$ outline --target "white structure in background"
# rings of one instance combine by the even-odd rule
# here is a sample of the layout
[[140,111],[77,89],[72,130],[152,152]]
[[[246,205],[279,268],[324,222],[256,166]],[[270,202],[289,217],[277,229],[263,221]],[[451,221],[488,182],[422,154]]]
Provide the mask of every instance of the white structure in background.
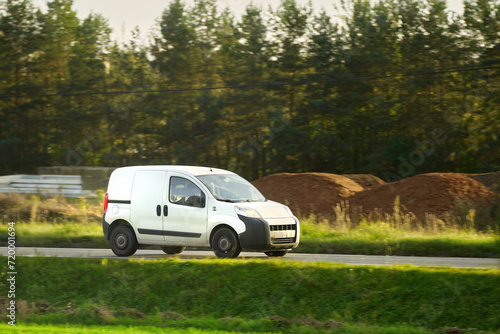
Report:
[[16,175],[0,176],[0,193],[13,193],[34,194],[38,194],[50,196],[58,196],[78,198],[81,197],[96,197],[95,193],[89,190],[83,190],[82,185],[82,177],[79,175],[31,175],[22,174]]

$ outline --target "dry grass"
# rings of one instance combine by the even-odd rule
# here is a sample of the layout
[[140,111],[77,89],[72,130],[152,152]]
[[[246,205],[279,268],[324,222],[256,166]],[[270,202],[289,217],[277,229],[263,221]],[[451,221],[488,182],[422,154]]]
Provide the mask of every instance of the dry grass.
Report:
[[48,198],[36,195],[4,194],[0,194],[0,215],[4,221],[27,222],[33,223],[37,222],[60,223],[68,221],[83,223],[99,222],[102,216],[102,205],[100,200],[95,200],[91,203],[84,198],[74,199],[67,199],[63,197]]
[[347,231],[367,222],[383,222],[389,226],[398,230],[410,232],[424,232],[432,234],[436,234],[451,231],[473,231],[494,232],[498,227],[497,221],[490,221],[486,224],[483,222],[477,224],[477,213],[476,209],[469,206],[465,206],[460,207],[462,215],[455,215],[450,213],[439,216],[431,214],[427,214],[421,219],[411,212],[407,212],[406,208],[400,204],[399,197],[396,197],[392,214],[385,213],[380,211],[374,211],[367,214],[363,214],[360,209],[351,207],[348,201],[343,201],[337,204],[333,208],[334,215],[329,219],[322,219],[313,215],[307,219],[323,224],[329,225],[331,228],[342,231]]
[[376,212],[366,215],[360,214],[349,207],[349,203],[343,202],[334,207],[335,216],[331,219],[320,219],[314,216],[301,219],[301,242],[296,251],[310,253],[330,253],[353,254],[437,256],[488,257],[498,257],[500,253],[500,228],[493,224],[477,226],[476,221],[476,210],[464,211],[464,216],[458,217],[450,214],[440,217],[428,214],[422,219],[418,219],[414,214],[406,212],[396,200],[393,214]]

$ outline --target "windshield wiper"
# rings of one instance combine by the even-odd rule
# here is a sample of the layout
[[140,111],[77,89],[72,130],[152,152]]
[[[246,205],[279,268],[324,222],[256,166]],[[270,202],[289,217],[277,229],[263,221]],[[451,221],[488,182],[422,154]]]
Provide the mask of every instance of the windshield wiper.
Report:
[[234,203],[235,203],[239,201],[228,199],[217,199],[217,200],[225,202]]

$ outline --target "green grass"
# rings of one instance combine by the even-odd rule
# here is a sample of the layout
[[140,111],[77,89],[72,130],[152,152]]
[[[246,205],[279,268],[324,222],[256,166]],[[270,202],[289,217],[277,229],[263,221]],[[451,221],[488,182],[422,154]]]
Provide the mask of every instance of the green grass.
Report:
[[[311,220],[304,220],[301,224],[301,244],[293,252],[380,255],[442,256],[481,257],[499,257],[500,245],[499,238],[493,231],[481,232],[471,229],[443,228],[437,229],[404,227],[382,222],[376,222],[372,223],[364,222],[354,227],[333,226],[323,223],[315,223]],[[109,248],[109,243],[103,236],[101,223],[97,222],[88,223],[76,222],[54,223],[37,223],[21,222],[15,224],[18,246],[57,247]],[[0,224],[0,240],[7,240],[7,223]]]
[[[0,324],[0,331],[4,334],[24,333],[27,334],[53,334],[62,333],[85,334],[157,334],[161,333],[178,334],[198,334],[196,333],[208,334],[256,333],[262,334],[271,333],[327,333],[350,334],[398,334],[402,333],[409,334],[422,334],[435,333],[437,332],[409,326],[370,326],[358,324],[344,324],[340,327],[335,329],[315,329],[305,326],[301,326],[289,328],[281,328],[270,331],[262,331],[248,327],[243,327],[237,330],[226,330],[227,322],[220,321],[217,325],[221,329],[209,329],[203,328],[211,321],[195,324],[184,321],[177,321],[173,327],[169,326],[168,324],[136,326],[117,325],[102,325],[86,326],[69,324],[61,325],[53,325],[33,324],[25,323],[19,324],[14,327],[3,324]],[[470,333],[477,333],[477,330],[471,330]],[[500,330],[498,330],[490,333],[500,333]],[[241,324],[250,322],[240,321]],[[178,328],[181,326],[186,326],[186,328]],[[483,330],[481,333],[486,334]]]
[[302,222],[301,242],[296,251],[308,253],[329,253],[352,254],[379,255],[437,256],[486,257],[498,257],[500,248],[498,236],[493,231],[481,232],[471,228],[464,229],[445,227],[431,227],[431,228],[400,226],[383,222],[364,222],[354,227],[331,226],[327,223],[313,223],[309,221]]
[[[63,223],[31,222],[19,222],[15,224],[16,236],[16,246],[22,246],[45,247],[74,247],[97,248],[109,248],[109,243],[104,237],[102,228],[102,224],[96,222],[88,223],[76,222],[72,221],[68,221]],[[0,241],[7,240],[7,236],[8,226],[6,222],[0,225]]]
[[192,328],[175,328],[169,327],[137,326],[133,327],[121,326],[92,326],[62,325],[49,325],[27,324],[13,326],[0,325],[0,331],[4,334],[24,333],[41,334],[71,333],[76,334],[158,334],[162,333],[177,334],[194,334],[198,333],[209,334],[226,334],[239,333],[232,331]]
[[[382,255],[445,256],[476,257],[500,257],[500,226],[479,224],[474,210],[465,211],[461,217],[450,215],[441,219],[430,215],[423,221],[418,221],[414,215],[402,213],[395,202],[395,214],[383,216],[383,221],[374,221],[361,218],[351,218],[349,208],[338,205],[334,210],[337,218],[327,222],[318,222],[313,217],[301,220],[301,243],[295,252]],[[0,226],[0,244],[4,244],[7,239],[7,222],[12,221],[16,222],[17,246],[109,248],[108,241],[103,237],[101,221],[102,213],[102,191],[99,198],[89,202],[83,199],[47,198],[36,196],[8,195],[0,194],[0,213],[5,220]],[[484,227],[483,231],[477,228],[478,224]]]
[[[275,260],[199,260],[185,261],[176,259],[162,260],[117,260],[74,258],[35,258],[19,257],[16,264],[18,272],[16,286],[19,320],[52,324],[77,323],[83,325],[123,325],[122,317],[133,319],[128,325],[135,325],[139,322],[163,324],[174,319],[214,319],[218,322],[228,319],[233,327],[224,329],[241,330],[246,327],[250,330],[267,331],[294,326],[304,326],[317,329],[332,320],[348,324],[369,324],[373,326],[408,326],[412,328],[434,329],[447,327],[474,328],[481,330],[495,330],[500,328],[500,270],[487,269],[422,268],[409,266],[380,267],[366,266],[353,266],[325,263],[304,263]],[[263,322],[255,329],[246,323],[238,320]],[[5,282],[6,274],[2,273],[0,281]]]

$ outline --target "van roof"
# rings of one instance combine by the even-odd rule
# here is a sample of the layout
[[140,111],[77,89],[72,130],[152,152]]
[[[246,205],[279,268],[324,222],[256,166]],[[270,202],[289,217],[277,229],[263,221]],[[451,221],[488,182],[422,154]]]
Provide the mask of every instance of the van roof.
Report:
[[154,170],[167,171],[186,172],[196,176],[203,175],[212,174],[210,173],[217,174],[234,174],[234,173],[223,169],[213,168],[208,167],[204,166],[194,166],[172,165],[146,165],[142,166],[137,166],[121,167],[116,169],[133,171],[142,170]]

